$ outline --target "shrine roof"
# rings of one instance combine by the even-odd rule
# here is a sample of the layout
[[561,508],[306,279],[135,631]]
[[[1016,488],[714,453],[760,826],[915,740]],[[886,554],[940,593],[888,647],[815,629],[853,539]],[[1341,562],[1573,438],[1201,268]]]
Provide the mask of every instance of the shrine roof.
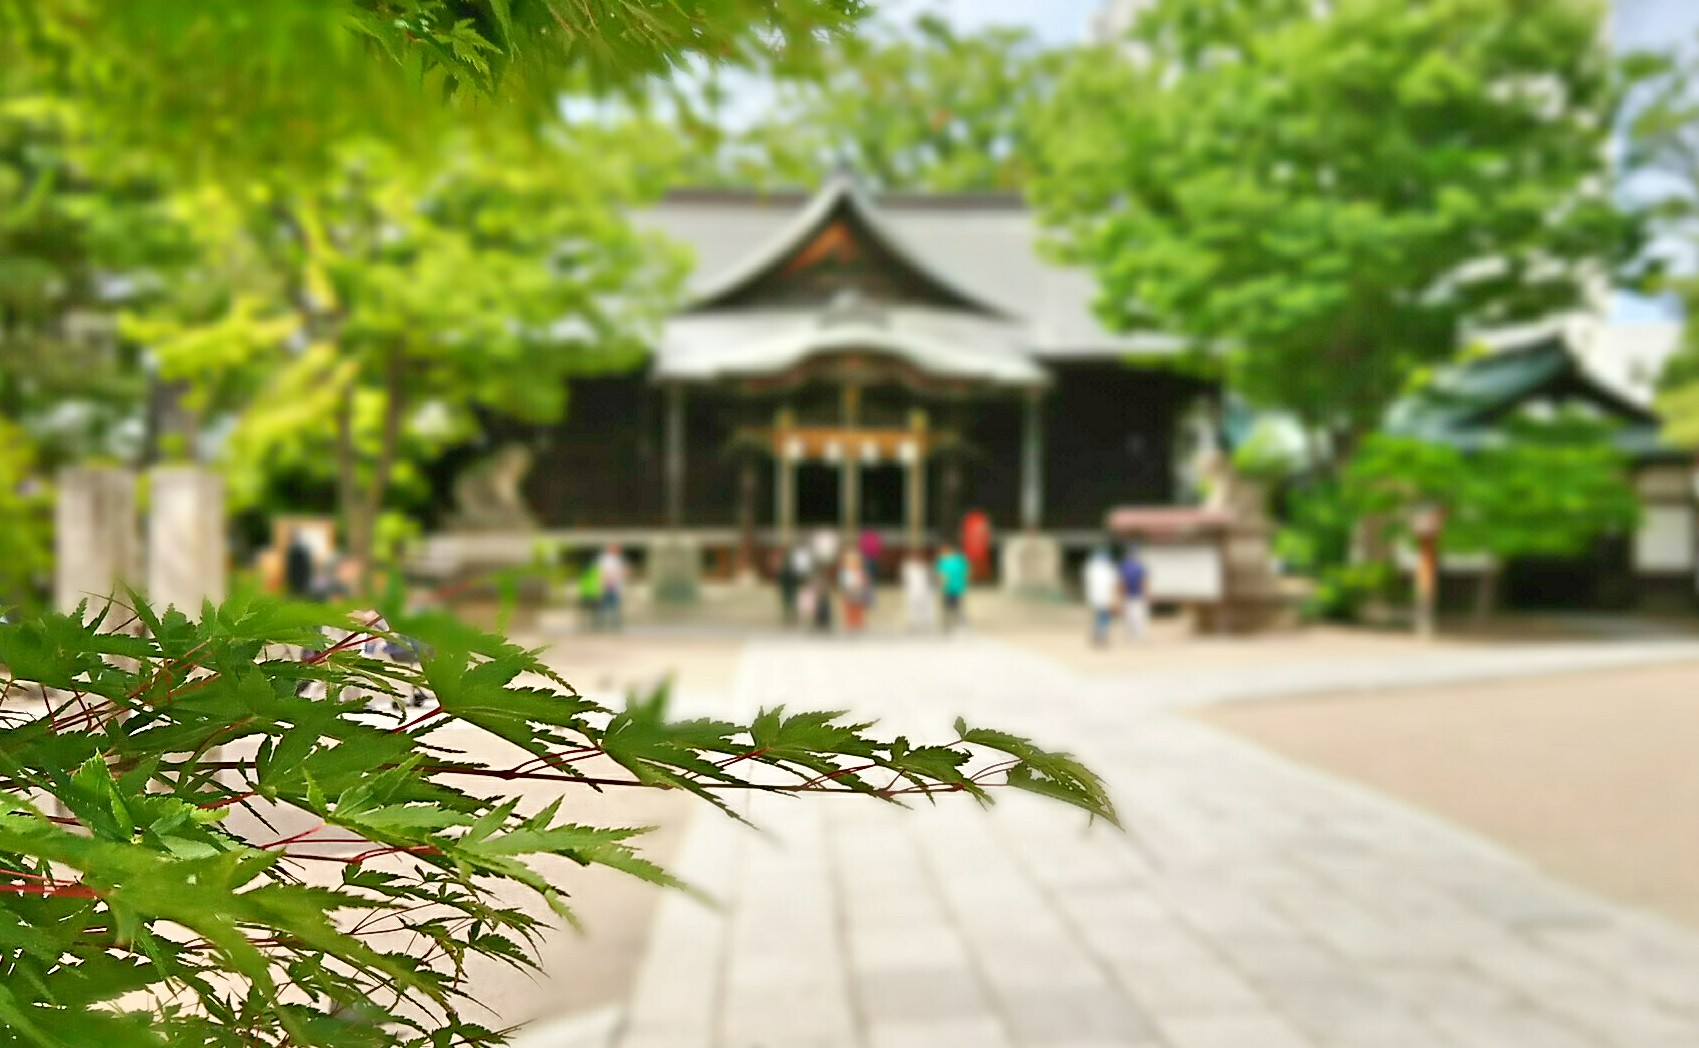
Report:
[[1185,340],[1156,332],[1123,334],[1107,331],[1091,310],[1097,284],[1086,270],[1056,264],[1041,256],[1039,224],[1018,195],[1009,194],[870,194],[845,175],[834,175],[817,193],[687,190],[675,192],[638,218],[643,225],[691,248],[697,263],[686,284],[692,304],[674,323],[727,308],[727,300],[794,255],[832,214],[849,214],[935,291],[932,304],[975,313],[1008,321],[1024,356],[1035,359],[1087,357],[1168,356],[1185,349]]
[[1617,423],[1616,442],[1625,452],[1637,457],[1656,457],[1671,452],[1660,441],[1658,415],[1592,374],[1577,355],[1565,333],[1547,333],[1501,347],[1439,372],[1423,389],[1396,402],[1387,414],[1386,431],[1472,450],[1496,439],[1499,423],[1519,411],[1577,408]]
[[928,375],[941,379],[969,380],[996,386],[1032,387],[1046,384],[1048,376],[1023,348],[1019,326],[1005,320],[933,308],[915,307],[879,310],[852,303],[827,309],[736,311],[682,315],[668,323],[654,367],[655,377],[662,380],[709,381],[784,372],[816,354],[863,352],[894,357]]

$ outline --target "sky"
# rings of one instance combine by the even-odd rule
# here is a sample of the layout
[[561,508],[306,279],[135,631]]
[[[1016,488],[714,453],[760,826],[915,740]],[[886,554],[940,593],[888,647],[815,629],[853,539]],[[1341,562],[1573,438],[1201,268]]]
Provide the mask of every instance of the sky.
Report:
[[1692,41],[1699,32],[1699,0],[1616,0],[1613,21],[1614,38],[1619,48],[1660,48],[1676,40]]
[[[876,4],[881,9],[902,16],[927,10],[943,15],[960,28],[976,28],[991,24],[1024,25],[1049,42],[1066,43],[1084,40],[1091,17],[1102,5],[1102,0],[885,0]],[[1679,37],[1692,38],[1699,30],[1699,0],[1615,0],[1613,32],[1620,46],[1655,47]]]
[[[1699,40],[1699,0],[1617,0],[1613,15],[1613,41],[1618,50],[1663,49],[1675,44],[1693,44]],[[1618,323],[1656,323],[1679,319],[1680,309],[1669,297],[1651,298],[1629,293],[1620,292],[1613,296],[1612,319]]]
[[1085,39],[1090,19],[1103,4],[1103,0],[884,0],[875,4],[877,8],[901,18],[924,12],[940,14],[962,29],[976,29],[991,25],[1018,25],[1027,27],[1046,42],[1057,44],[1076,43]]

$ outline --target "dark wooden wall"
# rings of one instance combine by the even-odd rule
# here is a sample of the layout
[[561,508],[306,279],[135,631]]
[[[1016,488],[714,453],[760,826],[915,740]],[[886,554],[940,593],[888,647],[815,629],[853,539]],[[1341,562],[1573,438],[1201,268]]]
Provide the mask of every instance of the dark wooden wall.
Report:
[[545,429],[535,447],[534,463],[525,485],[526,499],[544,528],[615,526],[649,527],[661,525],[664,511],[660,430],[661,400],[643,373],[611,377],[573,380],[565,421]]
[[1045,528],[1099,528],[1106,510],[1115,506],[1135,504],[1169,504],[1176,498],[1174,468],[1174,431],[1180,416],[1206,387],[1201,381],[1165,370],[1137,368],[1113,361],[1098,363],[1059,363],[1052,366],[1054,385],[1044,404],[1045,452]]
[[[1107,508],[1128,504],[1164,504],[1174,498],[1173,431],[1179,416],[1204,387],[1199,381],[1165,371],[1137,369],[1114,362],[1085,364],[1054,364],[1055,381],[1043,403],[1045,495],[1044,528],[1099,528]],[[531,427],[491,420],[491,446],[520,439],[535,448],[534,465],[525,485],[526,498],[544,527],[654,527],[664,524],[663,436],[665,396],[643,373],[573,381],[566,420],[554,426]],[[1023,408],[1016,396],[982,400],[927,403],[933,427],[958,431],[964,438],[959,493],[952,507],[946,485],[947,468],[935,460],[928,472],[928,517],[933,527],[954,535],[962,513],[983,509],[1000,532],[1018,528]],[[773,402],[690,388],[685,395],[685,519],[688,526],[729,527],[738,524],[742,477],[739,454],[729,447],[738,428],[771,425]],[[890,425],[903,422],[908,395],[892,390],[868,397],[868,423]],[[761,460],[755,467],[755,520],[763,528],[774,522],[771,461]]]

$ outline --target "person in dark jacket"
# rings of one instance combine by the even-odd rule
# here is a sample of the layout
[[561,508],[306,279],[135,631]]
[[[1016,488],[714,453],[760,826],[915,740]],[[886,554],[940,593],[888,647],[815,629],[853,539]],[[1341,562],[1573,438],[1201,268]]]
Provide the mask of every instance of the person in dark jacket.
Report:
[[313,551],[299,531],[292,531],[285,552],[284,577],[287,594],[294,599],[307,599],[313,592],[316,572]]

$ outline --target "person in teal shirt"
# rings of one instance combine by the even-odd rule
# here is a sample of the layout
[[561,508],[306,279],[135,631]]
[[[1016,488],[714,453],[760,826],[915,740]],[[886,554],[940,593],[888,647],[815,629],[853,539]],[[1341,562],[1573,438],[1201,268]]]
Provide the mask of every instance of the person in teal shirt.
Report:
[[947,633],[963,622],[963,601],[968,587],[971,571],[969,561],[961,551],[954,546],[946,544],[941,550],[936,564],[943,604],[943,624]]

